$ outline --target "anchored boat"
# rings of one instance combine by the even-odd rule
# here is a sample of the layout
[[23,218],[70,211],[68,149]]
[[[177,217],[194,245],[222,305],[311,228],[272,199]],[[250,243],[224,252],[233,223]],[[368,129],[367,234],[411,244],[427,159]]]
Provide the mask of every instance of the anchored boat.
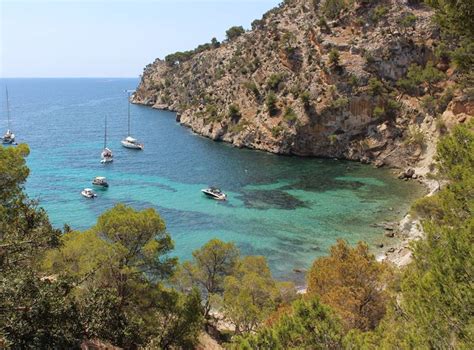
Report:
[[6,86],[6,103],[7,123],[7,130],[5,134],[3,135],[2,139],[2,143],[5,144],[14,144],[15,140],[15,134],[11,131],[10,122],[10,112],[9,101],[8,90]]
[[93,190],[89,188],[85,188],[81,193],[81,195],[85,197],[85,198],[92,199],[98,196],[93,192]]
[[138,140],[130,136],[130,103],[131,91],[129,90],[127,91],[128,95],[128,136],[124,139],[121,142],[122,146],[126,148],[138,150],[143,150],[144,146],[142,143],[138,142]]
[[105,117],[105,123],[104,142],[104,148],[101,154],[101,163],[111,163],[113,160],[113,154],[111,150],[107,147],[107,117]]
[[216,187],[208,187],[210,188],[202,189],[201,192],[203,193],[208,197],[217,200],[225,200],[227,199],[227,195],[218,188]]
[[102,187],[104,188],[108,188],[109,186],[109,185],[106,178],[104,177],[95,177],[92,182],[93,185],[96,186]]

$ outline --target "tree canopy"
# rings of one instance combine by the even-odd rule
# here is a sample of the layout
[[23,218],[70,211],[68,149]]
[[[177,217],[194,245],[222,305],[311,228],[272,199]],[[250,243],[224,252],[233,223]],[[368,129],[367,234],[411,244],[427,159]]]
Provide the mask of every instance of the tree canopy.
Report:
[[331,248],[329,256],[315,260],[308,274],[308,293],[320,297],[321,301],[330,306],[338,313],[347,329],[357,328],[363,330],[367,330],[375,328],[385,312],[386,295],[383,289],[384,281],[383,277],[387,267],[383,264],[376,261],[374,255],[370,253],[367,245],[361,242],[353,249],[344,240],[338,240],[336,245]]

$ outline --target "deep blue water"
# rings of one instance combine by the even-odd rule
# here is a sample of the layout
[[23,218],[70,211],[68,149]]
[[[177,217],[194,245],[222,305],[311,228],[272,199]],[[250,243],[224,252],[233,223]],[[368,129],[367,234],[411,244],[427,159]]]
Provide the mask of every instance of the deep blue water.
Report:
[[[352,162],[280,156],[255,151],[238,149],[200,137],[176,123],[174,113],[159,111],[145,107],[132,105],[132,134],[145,143],[145,151],[139,152],[122,148],[120,142],[127,132],[127,99],[124,90],[136,88],[138,79],[4,79],[0,81],[2,90],[8,84],[11,105],[12,127],[18,142],[27,142],[32,150],[27,162],[32,172],[25,187],[30,196],[38,199],[48,212],[53,223],[59,227],[66,223],[81,230],[91,227],[101,213],[118,202],[123,202],[138,208],[155,207],[162,216],[175,243],[175,253],[182,259],[190,258],[192,251],[214,237],[236,242],[244,254],[266,255],[276,277],[301,281],[303,277],[294,273],[293,269],[306,269],[314,258],[327,253],[329,247],[340,237],[354,243],[361,239],[372,243],[384,240],[380,229],[373,228],[370,224],[400,218],[408,208],[411,200],[422,192],[416,185],[396,180],[390,171]],[[111,187],[105,191],[99,191],[98,199],[88,200],[81,197],[80,190],[89,186],[92,178],[100,175],[108,177]],[[114,151],[115,161],[107,166],[99,163],[103,140],[105,115],[108,119],[109,146]],[[205,198],[199,191],[209,184],[218,185],[229,194],[229,200],[224,203]],[[6,126],[4,99],[2,95],[1,132]]]

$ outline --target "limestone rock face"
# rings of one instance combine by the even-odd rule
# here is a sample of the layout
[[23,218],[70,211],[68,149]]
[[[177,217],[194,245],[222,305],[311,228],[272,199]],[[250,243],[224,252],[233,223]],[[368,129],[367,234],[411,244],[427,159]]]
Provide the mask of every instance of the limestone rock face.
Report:
[[[211,46],[180,61],[169,62],[158,59],[146,67],[132,102],[179,112],[177,120],[197,133],[213,139],[232,143],[238,147],[246,147],[281,154],[345,158],[405,167],[417,162],[423,151],[406,141],[408,130],[414,125],[421,130],[432,130],[433,120],[421,108],[419,103],[397,90],[396,81],[405,76],[410,63],[423,64],[433,56],[432,42],[437,39],[437,31],[431,22],[432,12],[424,7],[411,8],[399,0],[384,2],[385,11],[376,10],[379,4],[356,5],[344,11],[334,21],[321,21],[321,11],[312,0],[289,0],[264,15],[262,19],[253,23],[253,29],[230,41],[225,41],[218,47]],[[369,84],[375,79],[383,83],[383,93],[374,92]],[[402,19],[411,14],[417,17],[410,27],[400,25]],[[379,113],[388,100],[398,108],[390,112]],[[339,55],[338,63],[329,58],[336,49]],[[385,13],[376,18],[375,13]]]

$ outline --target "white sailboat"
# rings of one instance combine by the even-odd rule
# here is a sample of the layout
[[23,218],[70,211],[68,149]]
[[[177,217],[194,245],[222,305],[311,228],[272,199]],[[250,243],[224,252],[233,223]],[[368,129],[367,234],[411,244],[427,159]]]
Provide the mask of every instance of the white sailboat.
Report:
[[109,163],[113,162],[113,154],[111,150],[107,147],[107,117],[105,117],[105,123],[104,142],[104,148],[101,154],[101,163],[106,164],[104,163]]
[[126,138],[121,141],[122,146],[126,148],[139,150],[143,150],[144,146],[142,143],[138,142],[138,140],[130,136],[130,95],[131,91],[127,91],[128,95],[128,134]]
[[10,126],[10,112],[9,103],[8,90],[6,86],[6,99],[7,119],[7,130],[5,134],[3,135],[2,139],[2,143],[5,144],[14,144],[15,140],[15,134],[11,131]]

